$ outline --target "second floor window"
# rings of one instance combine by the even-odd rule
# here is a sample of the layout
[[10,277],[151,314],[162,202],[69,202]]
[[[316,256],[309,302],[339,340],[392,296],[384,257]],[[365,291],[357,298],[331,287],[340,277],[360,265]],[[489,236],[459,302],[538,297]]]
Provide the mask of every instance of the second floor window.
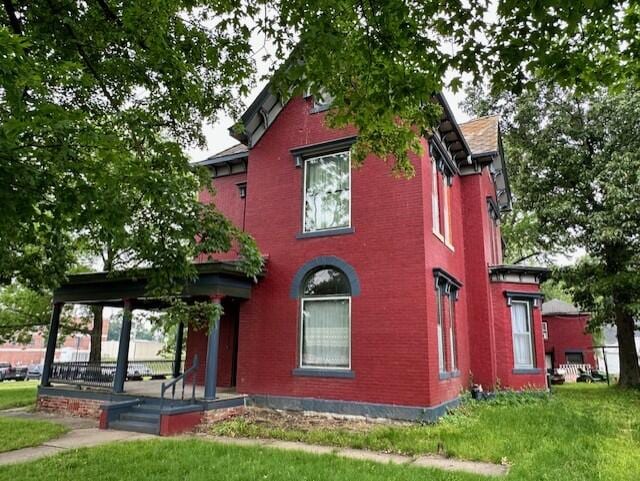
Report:
[[350,227],[351,218],[351,201],[350,186],[351,182],[350,155],[348,151],[307,159],[304,164],[304,209],[303,218],[304,232],[312,232],[331,229]]
[[433,230],[434,234],[448,245],[452,245],[450,207],[450,188],[451,186],[450,177],[446,175],[437,167],[437,163],[433,160],[432,165],[432,204]]

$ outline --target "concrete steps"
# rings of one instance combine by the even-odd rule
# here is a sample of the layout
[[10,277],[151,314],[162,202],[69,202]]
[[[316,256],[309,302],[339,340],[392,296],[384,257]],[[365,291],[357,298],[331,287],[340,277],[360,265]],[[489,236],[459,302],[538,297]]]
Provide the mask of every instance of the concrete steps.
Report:
[[120,413],[117,419],[109,422],[108,429],[127,431],[152,434],[159,434],[160,430],[160,406],[157,404],[151,404],[141,400],[140,404],[132,406],[127,410]]

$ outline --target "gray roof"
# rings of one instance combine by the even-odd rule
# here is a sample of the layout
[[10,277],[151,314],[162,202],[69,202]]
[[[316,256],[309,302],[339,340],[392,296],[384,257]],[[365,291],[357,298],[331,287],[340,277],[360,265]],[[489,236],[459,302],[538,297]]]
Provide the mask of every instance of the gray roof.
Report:
[[543,303],[542,306],[542,315],[575,315],[586,314],[581,312],[578,308],[571,304],[561,300],[557,299],[553,299]]
[[217,153],[201,161],[196,162],[195,165],[205,166],[210,165],[214,165],[246,158],[248,157],[248,147],[240,143],[235,145]]

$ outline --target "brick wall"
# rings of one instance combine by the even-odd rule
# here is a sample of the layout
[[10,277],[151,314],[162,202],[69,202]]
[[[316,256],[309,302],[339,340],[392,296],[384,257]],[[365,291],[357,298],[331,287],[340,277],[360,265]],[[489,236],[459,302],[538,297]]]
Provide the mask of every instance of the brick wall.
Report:
[[39,411],[57,413],[65,415],[99,419],[101,410],[100,407],[104,402],[99,400],[85,399],[55,396],[47,396],[39,395],[37,399],[36,409]]
[[[497,338],[495,323],[505,324],[504,312],[494,313],[494,293],[489,281],[488,261],[491,248],[487,198],[495,193],[487,168],[479,175],[455,178],[451,190],[452,250],[434,235],[431,208],[431,161],[426,148],[422,157],[411,156],[417,173],[412,179],[394,178],[387,164],[372,156],[352,172],[351,203],[353,233],[331,237],[297,238],[302,229],[303,169],[296,168],[290,149],[354,135],[354,129],[330,130],[324,124],[324,113],[310,114],[311,100],[296,98],[290,101],[258,143],[252,148],[247,174],[213,180],[217,190],[216,205],[254,236],[263,254],[268,255],[268,273],[253,289],[251,300],[240,303],[237,391],[248,394],[292,396],[418,406],[434,406],[456,397],[469,383],[470,370],[476,379],[494,385],[498,375],[498,364],[508,364],[510,358],[503,358],[506,340]],[[351,357],[354,378],[302,377],[291,373],[299,365],[300,303],[289,296],[296,270],[314,258],[327,255],[340,257],[354,268],[360,280],[361,294],[352,298]],[[440,380],[438,369],[436,294],[432,269],[440,267],[463,283],[455,313],[460,377]],[[189,332],[188,353],[206,352],[206,335]],[[241,202],[236,183],[247,180],[247,197]],[[501,355],[496,351],[499,342],[502,346]],[[512,380],[520,387],[522,378]]]
[[549,338],[544,341],[545,353],[552,355],[553,363],[553,367],[557,367],[561,364],[566,363],[566,352],[582,352],[585,363],[595,367],[595,357],[592,349],[593,343],[593,339],[591,334],[586,332],[586,328],[589,317],[588,315],[573,315],[567,316],[556,315],[552,316],[543,316],[543,321],[547,322]]

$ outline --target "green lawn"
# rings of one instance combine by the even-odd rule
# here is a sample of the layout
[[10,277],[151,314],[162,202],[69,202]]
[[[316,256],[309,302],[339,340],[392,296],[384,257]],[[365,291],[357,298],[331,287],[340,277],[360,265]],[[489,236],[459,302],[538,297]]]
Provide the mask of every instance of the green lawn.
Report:
[[[239,420],[226,422],[215,427],[215,434],[266,435],[279,438],[416,454],[436,451],[439,445],[447,454],[463,458],[496,461],[506,458],[513,466],[505,481],[528,481],[539,480],[582,481],[587,480],[628,481],[637,479],[640,471],[640,393],[619,391],[613,387],[576,385],[561,388],[549,399],[468,405],[434,426],[378,425],[353,430],[346,426],[329,429],[313,426],[285,428]],[[222,445],[197,439],[174,439],[115,444],[70,452],[44,460],[0,469],[0,480],[74,480],[81,479],[126,480],[133,478],[158,481],[223,479],[228,480],[342,480],[357,481],[418,480],[481,481],[486,477],[403,466],[388,466],[333,457],[255,448]]]
[[37,388],[39,381],[25,381],[21,382],[9,381],[0,383],[0,410],[18,407],[29,406],[33,406],[36,400]]
[[158,481],[210,481],[214,480],[235,481],[312,481],[473,481],[480,478],[470,475],[455,475],[442,471],[382,465],[374,463],[349,460],[330,455],[315,455],[299,452],[279,451],[271,449],[220,445],[216,443],[195,440],[158,440],[115,444],[70,452],[58,456],[27,464],[0,467],[0,481],[75,481],[79,479],[107,481],[149,480]]
[[626,392],[600,385],[587,385],[577,384],[556,389],[552,397],[520,403],[513,400],[502,405],[482,403],[467,406],[448,416],[435,426],[379,426],[368,429],[306,427],[277,425],[240,418],[214,426],[211,433],[236,436],[266,437],[412,454],[442,451],[448,455],[466,459],[498,462],[505,460],[513,464],[509,479],[526,480],[550,479],[569,480],[602,479],[611,481],[636,479],[640,470],[640,392]]
[[27,447],[39,445],[48,440],[60,436],[69,430],[66,427],[58,424],[46,421],[26,420],[0,416],[0,452],[4,452]]

